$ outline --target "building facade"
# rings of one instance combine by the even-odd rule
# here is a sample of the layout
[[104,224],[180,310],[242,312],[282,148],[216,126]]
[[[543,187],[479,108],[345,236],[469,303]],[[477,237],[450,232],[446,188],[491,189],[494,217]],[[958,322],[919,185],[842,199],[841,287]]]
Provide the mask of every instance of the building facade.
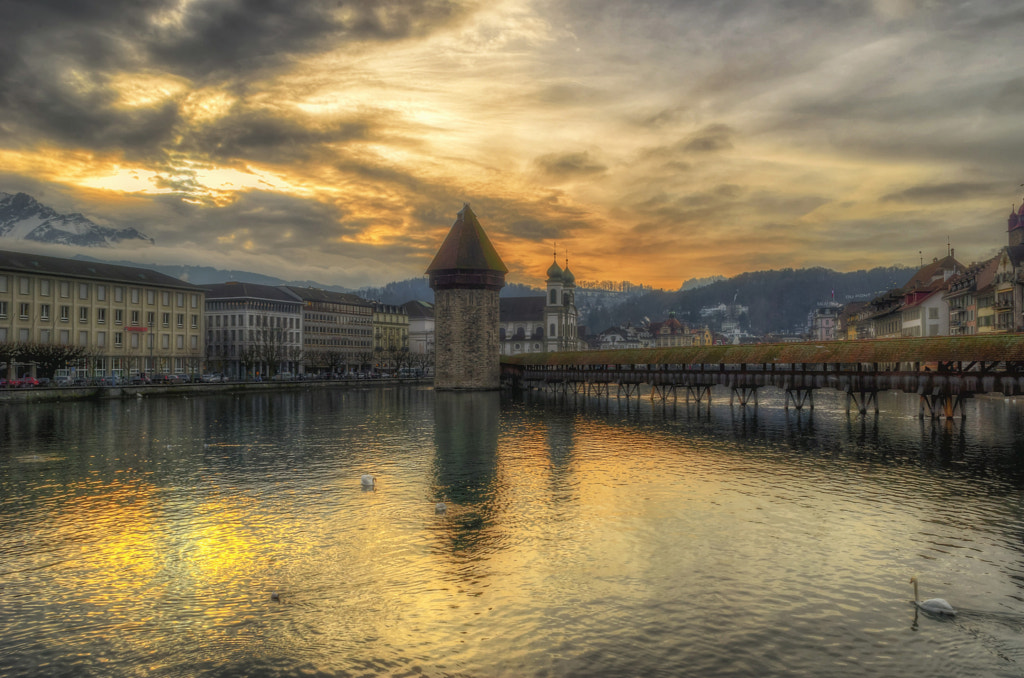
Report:
[[405,366],[408,361],[409,345],[409,319],[404,306],[373,302],[373,348],[375,359],[375,366],[379,369],[391,371]]
[[514,355],[526,353],[538,353],[547,351],[547,344],[545,340],[545,328],[547,301],[545,296],[529,296],[527,297],[508,297],[500,299],[499,307],[500,323],[499,329],[500,351],[502,355]]
[[[205,294],[203,289],[166,275],[140,268],[6,251],[0,253],[0,344],[76,347],[78,356],[59,367],[84,377],[128,377],[139,374],[199,372],[203,358],[203,314]],[[7,360],[7,377],[16,376],[14,372],[33,373],[39,365],[17,365],[14,360]]]
[[410,353],[417,355],[432,355],[434,351],[434,342],[435,324],[434,305],[428,302],[413,300],[403,305],[408,317],[408,345]]
[[289,286],[285,288],[302,303],[302,350],[303,372],[307,374],[342,374],[358,370],[367,360],[374,347],[374,313],[373,304],[354,295],[323,290],[318,288]]
[[283,374],[295,375],[302,369],[303,353],[302,319],[303,302],[287,288],[241,282],[230,282],[207,286],[206,323],[207,331],[206,354],[208,368],[222,373],[233,379],[264,379]]

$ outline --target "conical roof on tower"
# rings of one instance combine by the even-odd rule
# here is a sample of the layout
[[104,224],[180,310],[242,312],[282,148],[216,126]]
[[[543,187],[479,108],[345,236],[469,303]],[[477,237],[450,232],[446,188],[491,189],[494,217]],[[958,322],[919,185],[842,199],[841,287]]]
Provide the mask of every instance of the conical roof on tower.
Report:
[[493,271],[505,274],[508,270],[488,238],[475,214],[467,203],[465,203],[449,233],[426,271],[429,274],[444,271]]

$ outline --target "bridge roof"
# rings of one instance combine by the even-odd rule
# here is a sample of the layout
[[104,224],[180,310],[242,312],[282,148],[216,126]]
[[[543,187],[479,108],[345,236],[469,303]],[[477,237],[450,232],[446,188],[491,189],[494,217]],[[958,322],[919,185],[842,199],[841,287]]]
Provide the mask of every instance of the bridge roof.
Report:
[[522,365],[670,364],[852,363],[983,361],[1024,362],[1024,334],[1002,334],[948,337],[906,338],[815,342],[705,346],[523,354],[502,359],[504,363]]

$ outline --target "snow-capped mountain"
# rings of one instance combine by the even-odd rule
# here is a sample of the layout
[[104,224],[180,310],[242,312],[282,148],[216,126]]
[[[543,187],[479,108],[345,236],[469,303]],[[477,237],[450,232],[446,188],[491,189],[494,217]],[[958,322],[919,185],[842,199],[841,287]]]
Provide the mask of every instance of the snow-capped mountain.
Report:
[[23,193],[11,194],[0,192],[0,238],[5,238],[50,243],[94,247],[105,247],[124,241],[141,240],[153,244],[155,240],[133,228],[115,229],[99,226],[79,213],[61,215],[51,208],[41,204],[28,194]]

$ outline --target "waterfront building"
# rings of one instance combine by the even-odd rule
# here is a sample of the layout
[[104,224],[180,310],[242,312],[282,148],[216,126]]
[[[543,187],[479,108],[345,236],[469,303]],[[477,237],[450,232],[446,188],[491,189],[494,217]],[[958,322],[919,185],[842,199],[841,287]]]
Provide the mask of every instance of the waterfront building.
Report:
[[435,293],[435,388],[443,390],[494,390],[500,387],[499,293],[505,282],[507,270],[469,205],[465,204],[433,260],[426,270]]
[[1024,331],[1024,318],[1022,318],[1022,293],[1021,273],[1024,256],[1024,245],[1011,245],[1003,248],[996,257],[995,271],[992,286],[992,331],[1003,333]]
[[[915,272],[903,287],[890,290],[870,301],[861,322],[870,322],[870,338],[891,338],[907,336],[929,336],[929,332],[949,333],[949,313],[948,302],[943,293],[948,287],[949,281],[964,271],[965,267],[955,259],[952,248],[945,258],[935,258],[931,263],[924,265]],[[923,303],[928,299],[932,299],[928,304]]]
[[404,306],[374,302],[372,306],[373,336],[373,348],[375,365],[379,368],[388,369],[396,369],[402,367],[408,361],[409,345],[409,318]]
[[434,350],[434,337],[435,327],[434,304],[418,300],[411,300],[403,305],[408,317],[408,344],[410,353],[418,355],[432,355]]
[[355,370],[368,361],[373,350],[374,318],[374,308],[372,303],[352,294],[335,292],[311,287],[286,286],[287,290],[302,302],[302,335],[303,369],[306,374],[341,374]]
[[[995,275],[996,257],[979,264],[973,264],[962,273],[950,279],[947,290],[944,294],[949,310],[949,333],[953,336],[965,336],[978,334],[978,292],[991,288]],[[993,311],[989,308],[984,315],[991,316]]]
[[[141,268],[2,250],[0,254],[0,344],[55,347],[77,347],[76,356],[68,365],[59,365],[83,377],[126,377],[140,373],[197,372],[203,359],[202,322],[205,294],[203,289],[169,276]],[[29,364],[18,366],[11,360],[0,360],[7,363],[6,377],[18,376],[14,372],[33,373],[37,366]]]
[[229,282],[207,286],[206,305],[206,325],[207,329],[206,356],[209,368],[225,374],[232,378],[266,378],[281,374],[294,375],[301,369],[303,356],[302,320],[303,302],[296,294],[283,287],[240,282]]

